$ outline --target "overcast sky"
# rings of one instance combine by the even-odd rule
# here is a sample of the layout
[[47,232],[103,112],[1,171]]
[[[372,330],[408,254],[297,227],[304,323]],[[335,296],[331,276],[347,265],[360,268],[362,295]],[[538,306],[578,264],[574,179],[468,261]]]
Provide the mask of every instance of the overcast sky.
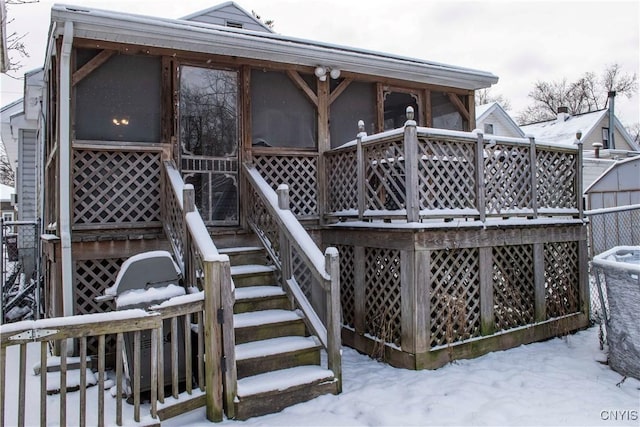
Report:
[[[640,1],[465,1],[397,0],[235,0],[239,5],[249,12],[254,10],[264,18],[275,20],[275,31],[285,35],[380,51],[492,72],[500,78],[492,90],[492,94],[501,94],[510,101],[512,117],[532,102],[527,96],[536,81],[575,80],[588,70],[600,74],[608,64],[619,63],[625,73],[640,73]],[[25,39],[30,58],[23,59],[22,73],[41,66],[44,59],[52,0],[40,0],[37,4],[9,5],[9,19],[14,19],[7,29],[28,34]],[[178,18],[223,2],[216,0],[66,0],[61,3],[169,18]],[[620,96],[616,100],[616,113],[625,126],[640,122],[640,96],[629,99]],[[22,83],[2,75],[2,106],[21,97]]]

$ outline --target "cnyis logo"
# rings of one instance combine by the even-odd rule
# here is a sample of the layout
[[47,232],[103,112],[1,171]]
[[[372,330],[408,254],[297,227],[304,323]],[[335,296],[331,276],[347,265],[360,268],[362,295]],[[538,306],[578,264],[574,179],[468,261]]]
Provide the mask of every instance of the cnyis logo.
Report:
[[640,419],[639,412],[638,410],[604,410],[600,412],[600,416],[601,420],[608,421],[636,421]]

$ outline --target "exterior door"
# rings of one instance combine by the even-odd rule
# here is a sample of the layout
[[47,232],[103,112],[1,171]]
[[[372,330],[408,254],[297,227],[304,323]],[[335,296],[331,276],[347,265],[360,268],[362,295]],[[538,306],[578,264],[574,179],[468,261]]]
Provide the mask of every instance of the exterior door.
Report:
[[234,71],[186,66],[180,66],[180,79],[179,114],[181,156],[180,163],[183,179],[187,183],[193,184],[195,191],[196,205],[204,221],[209,225],[233,226],[239,224],[238,177],[239,168],[238,149],[238,73]]

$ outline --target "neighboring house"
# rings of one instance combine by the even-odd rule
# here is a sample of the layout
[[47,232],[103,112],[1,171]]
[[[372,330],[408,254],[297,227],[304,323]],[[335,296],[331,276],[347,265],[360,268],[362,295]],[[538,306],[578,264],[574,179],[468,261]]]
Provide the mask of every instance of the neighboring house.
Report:
[[15,191],[14,188],[0,183],[0,208],[2,219],[5,221],[15,221],[15,211],[13,203],[14,195]]
[[16,189],[18,208],[18,220],[25,221],[34,221],[40,217],[38,188],[40,177],[41,146],[38,133],[39,120],[42,109],[41,103],[44,85],[43,78],[44,73],[41,68],[25,73],[24,97],[2,108],[2,139],[10,162],[14,170],[16,181]]
[[[556,119],[520,126],[525,134],[534,136],[537,141],[571,145],[575,143],[578,132],[583,145],[584,157],[583,188],[586,188],[611,166],[615,161],[632,156],[640,155],[640,149],[615,115],[610,119],[608,109],[575,115],[569,115],[564,108],[558,114]],[[612,123],[614,131],[610,132],[610,123]]]
[[491,103],[480,105],[475,107],[476,119],[476,127],[482,131],[485,135],[496,135],[512,137],[525,137],[524,133],[507,112],[496,102],[491,102]]
[[[44,70],[48,84],[42,112],[45,241],[45,302],[48,316],[86,314],[114,309],[100,297],[114,282],[121,264],[133,255],[156,249],[172,250],[179,264],[190,257],[190,232],[200,217],[209,229],[196,238],[222,249],[260,245],[271,261],[265,272],[276,275],[280,297],[298,298],[304,294],[312,303],[298,305],[318,312],[306,325],[328,319],[324,306],[342,307],[342,343],[371,354],[375,351],[394,365],[416,369],[440,367],[453,358],[472,357],[587,326],[586,231],[581,215],[581,194],[575,194],[578,150],[574,147],[531,150],[529,140],[495,137],[479,146],[475,120],[474,91],[496,84],[497,77],[488,72],[271,33],[233,2],[221,6],[176,20],[57,5],[52,8],[49,40]],[[341,264],[332,270],[334,280],[339,273],[340,296],[318,301],[327,272],[317,273],[308,266],[325,264],[318,247],[337,247]],[[183,277],[190,289],[198,287],[203,271]],[[306,388],[289,392],[287,399],[317,396]],[[320,261],[305,254],[311,245],[320,255]],[[259,325],[271,334],[280,328],[267,323]],[[247,396],[236,396],[235,405],[247,405]],[[233,315],[222,327],[234,326]],[[248,293],[235,289],[235,299]],[[540,176],[531,175],[539,162]]]

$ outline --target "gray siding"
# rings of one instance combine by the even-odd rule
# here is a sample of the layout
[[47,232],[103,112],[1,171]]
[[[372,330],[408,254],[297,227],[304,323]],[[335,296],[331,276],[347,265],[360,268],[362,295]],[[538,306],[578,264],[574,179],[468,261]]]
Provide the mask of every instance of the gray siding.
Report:
[[263,26],[257,23],[255,20],[233,4],[229,4],[227,5],[215,10],[206,12],[201,15],[189,18],[188,20],[223,26],[234,26],[234,24],[241,24],[243,29],[257,31],[268,32],[268,30]]
[[18,172],[18,185],[17,189],[18,201],[18,220],[37,220],[37,195],[36,191],[37,173],[36,154],[37,134],[35,130],[21,130],[19,136],[18,163],[19,161]]

